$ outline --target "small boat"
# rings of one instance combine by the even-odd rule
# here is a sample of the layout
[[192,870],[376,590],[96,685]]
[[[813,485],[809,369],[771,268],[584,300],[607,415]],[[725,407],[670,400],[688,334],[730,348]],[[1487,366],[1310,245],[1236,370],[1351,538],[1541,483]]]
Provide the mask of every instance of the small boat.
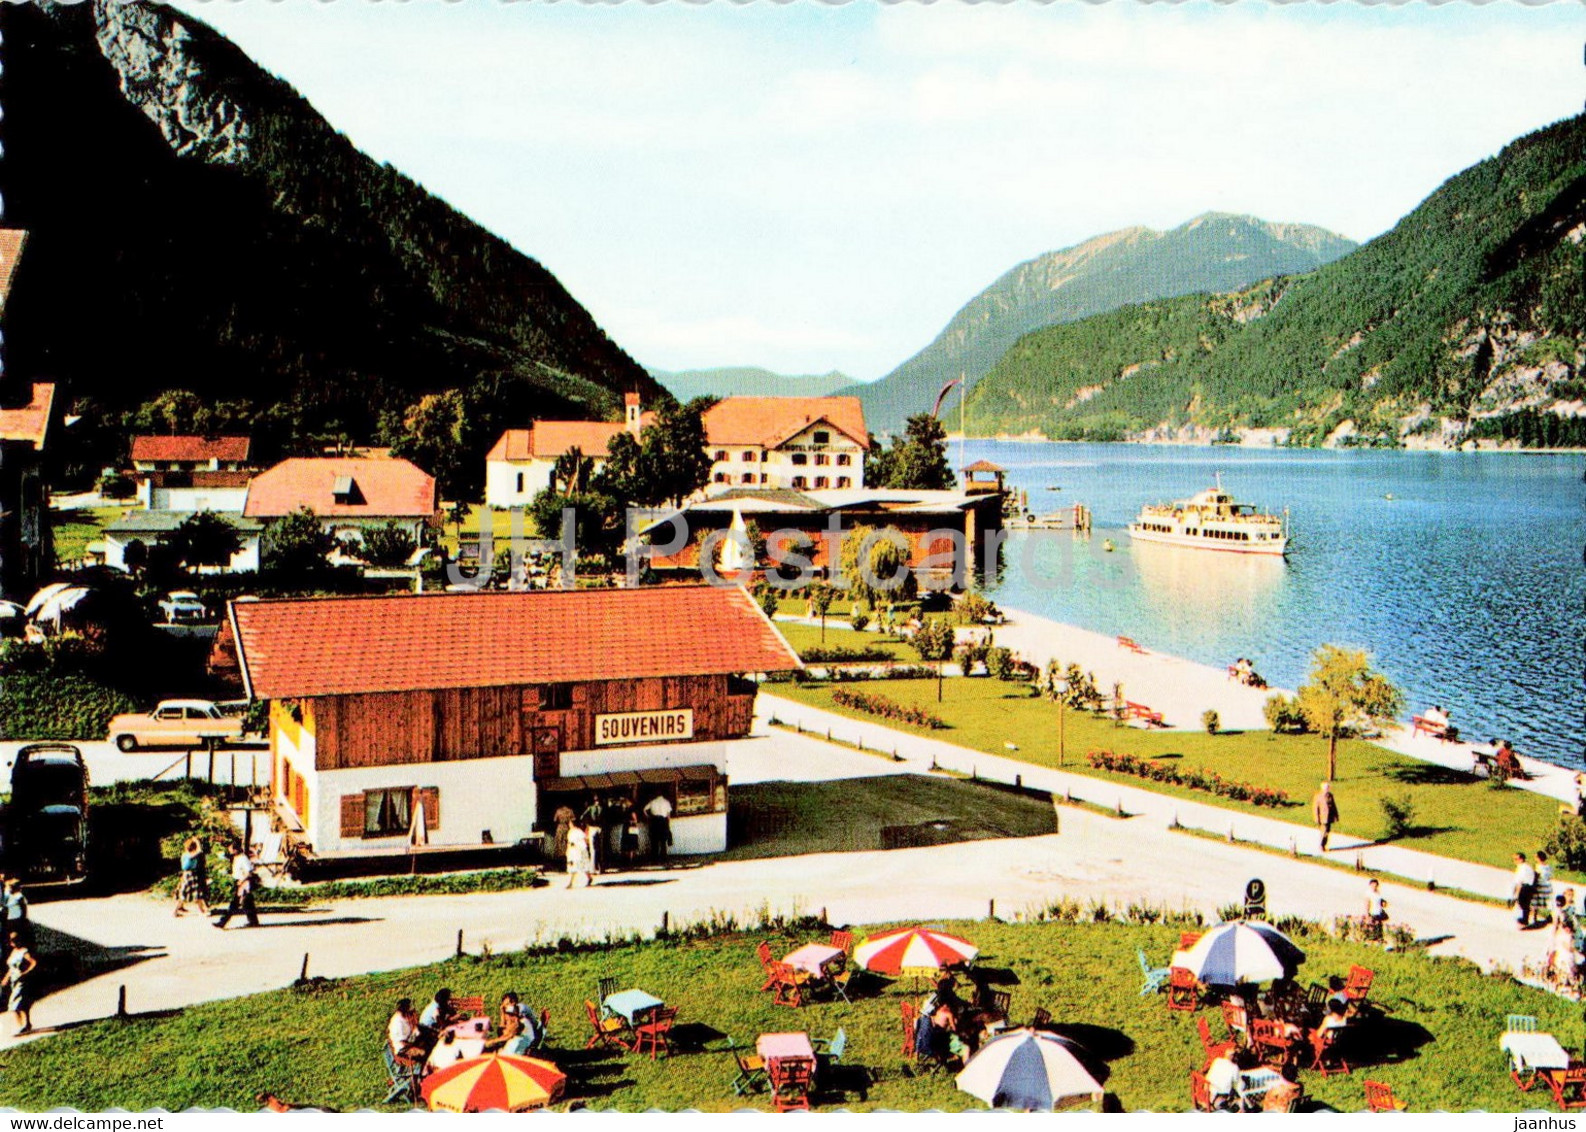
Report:
[[1074,524],[1071,514],[1060,512],[1038,514],[1031,512],[1024,512],[1008,518],[1003,522],[1006,529],[1023,530],[1039,529],[1044,530],[1053,530],[1074,529]]
[[1104,552],[1111,552],[1115,550],[1115,545],[1111,539],[1105,539],[1103,543],[1103,548]]
[[1162,505],[1146,505],[1128,529],[1132,538],[1144,542],[1153,542],[1176,546],[1238,553],[1280,556],[1286,555],[1290,537],[1287,527],[1287,511],[1282,517],[1257,511],[1253,505],[1236,502],[1222,487],[1219,473],[1215,487],[1199,493],[1190,499]]
[[1388,501],[1393,501],[1395,497],[1394,497],[1393,493],[1385,493],[1384,499]]

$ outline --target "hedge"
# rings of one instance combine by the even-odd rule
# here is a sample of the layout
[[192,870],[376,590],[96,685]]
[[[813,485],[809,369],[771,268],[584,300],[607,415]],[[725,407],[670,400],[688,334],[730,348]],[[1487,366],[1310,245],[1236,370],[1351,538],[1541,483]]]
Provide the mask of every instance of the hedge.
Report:
[[1195,768],[1181,769],[1167,763],[1142,758],[1134,755],[1103,750],[1091,750],[1087,757],[1092,766],[1099,769],[1206,792],[1214,795],[1265,807],[1277,808],[1289,805],[1291,800],[1284,791],[1236,781],[1225,780],[1215,772]]
[[0,679],[0,739],[53,740],[98,740],[107,737],[110,718],[119,713],[138,711],[139,705],[126,694],[81,675],[45,675],[12,672]]
[[946,728],[946,723],[938,717],[920,708],[906,706],[881,696],[838,687],[832,694],[832,703],[893,721],[900,722],[935,730]]

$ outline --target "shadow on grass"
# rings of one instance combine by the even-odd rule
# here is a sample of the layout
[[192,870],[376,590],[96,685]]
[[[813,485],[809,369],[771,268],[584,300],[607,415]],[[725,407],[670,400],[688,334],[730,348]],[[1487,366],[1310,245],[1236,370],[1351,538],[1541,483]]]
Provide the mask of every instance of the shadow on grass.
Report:
[[1449,785],[1467,785],[1482,781],[1470,773],[1435,764],[1418,762],[1411,764],[1395,764],[1383,771],[1386,778],[1412,786]]
[[1374,847],[1395,844],[1457,831],[1455,827],[1439,826],[1416,824],[1409,827],[1404,833],[1394,837],[1383,837],[1364,842],[1364,847]]
[[567,1100],[586,1100],[610,1096],[636,1083],[625,1075],[627,1067],[621,1052],[605,1047],[593,1049],[558,1049],[545,1055],[568,1074]]
[[1097,1082],[1104,1084],[1110,1074],[1110,1063],[1133,1054],[1136,1046],[1132,1038],[1115,1028],[1079,1023],[1059,1023],[1050,1028],[1052,1032],[1075,1043],[1080,1048],[1076,1051],[1076,1057]]
[[1356,1067],[1401,1063],[1417,1058],[1422,1047],[1434,1040],[1432,1033],[1418,1023],[1387,1017],[1368,1020],[1357,1032],[1351,1034],[1349,1042],[1342,1051],[1349,1064]]

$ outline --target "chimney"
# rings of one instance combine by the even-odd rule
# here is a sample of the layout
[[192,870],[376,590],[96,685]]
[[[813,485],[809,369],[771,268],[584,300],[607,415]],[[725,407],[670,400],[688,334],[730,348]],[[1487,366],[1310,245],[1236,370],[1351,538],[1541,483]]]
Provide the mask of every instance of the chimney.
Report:
[[638,437],[641,431],[640,395],[636,392],[625,393],[625,429],[634,436]]

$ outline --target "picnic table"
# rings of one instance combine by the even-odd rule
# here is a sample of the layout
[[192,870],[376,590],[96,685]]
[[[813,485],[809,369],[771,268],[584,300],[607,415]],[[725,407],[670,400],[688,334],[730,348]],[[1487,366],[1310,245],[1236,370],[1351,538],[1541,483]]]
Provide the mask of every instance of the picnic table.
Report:
[[639,988],[630,988],[607,996],[602,1005],[603,1011],[608,1015],[615,1015],[622,1018],[631,1026],[635,1026],[641,1022],[645,1016],[664,1005],[664,1001]]
[[1499,1047],[1511,1058],[1511,1075],[1522,1092],[1530,1089],[1538,1074],[1557,1069],[1567,1069],[1570,1065],[1570,1055],[1551,1033],[1537,1031],[1506,1031],[1499,1037]]
[[784,957],[783,962],[794,968],[819,978],[828,977],[828,967],[839,959],[845,957],[845,953],[842,949],[817,942],[804,945]]
[[442,1031],[439,1039],[427,1058],[427,1068],[432,1071],[457,1062],[482,1056],[491,1025],[489,1017],[475,1017],[453,1023]]
[[774,1032],[760,1034],[755,1047],[770,1072],[773,1063],[785,1060],[802,1060],[815,1061],[815,1052],[807,1032]]

